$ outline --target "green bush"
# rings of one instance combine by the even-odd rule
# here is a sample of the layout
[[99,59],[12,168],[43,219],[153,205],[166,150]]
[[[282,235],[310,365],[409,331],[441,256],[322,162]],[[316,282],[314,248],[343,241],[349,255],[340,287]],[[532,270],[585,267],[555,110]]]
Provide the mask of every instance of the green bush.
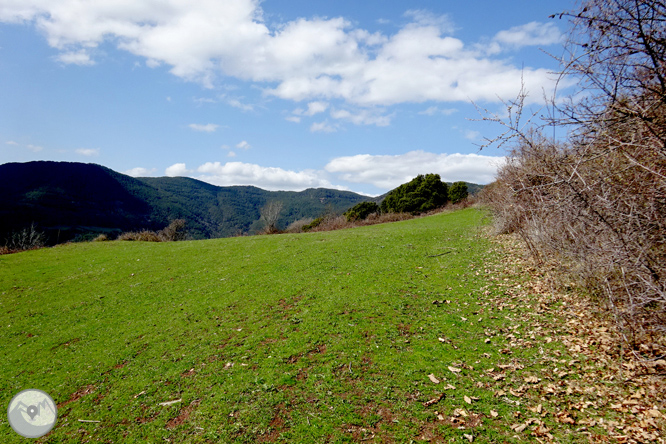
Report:
[[314,228],[318,226],[324,221],[324,217],[320,217],[315,219],[310,223],[304,226],[303,226],[302,230],[305,232],[309,231]]
[[409,182],[399,186],[388,194],[381,204],[381,210],[383,213],[396,212],[405,212],[417,214],[441,207],[445,205],[448,199],[448,186],[443,182],[438,174],[429,174],[418,176]]
[[459,181],[452,184],[449,190],[449,198],[451,203],[455,204],[460,202],[468,197],[468,188],[466,182]]
[[358,220],[363,220],[367,218],[370,214],[374,213],[378,213],[380,210],[379,206],[374,202],[365,201],[358,204],[348,210],[343,214],[346,218],[348,222],[352,222]]

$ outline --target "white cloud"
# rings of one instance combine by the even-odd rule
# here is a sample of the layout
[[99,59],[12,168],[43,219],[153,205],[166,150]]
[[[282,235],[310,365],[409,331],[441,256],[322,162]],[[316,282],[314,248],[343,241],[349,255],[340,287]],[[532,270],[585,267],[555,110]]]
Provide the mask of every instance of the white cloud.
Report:
[[254,110],[254,106],[249,104],[245,104],[241,102],[237,99],[230,99],[226,101],[231,107],[237,108],[243,111],[252,111]]
[[[498,97],[513,99],[521,89],[521,78],[536,102],[542,100],[542,91],[551,92],[556,82],[546,69],[513,66],[507,59],[493,59],[494,50],[481,50],[452,36],[455,30],[448,17],[434,15],[425,11],[408,11],[406,17],[410,21],[391,36],[355,28],[344,18],[321,19],[299,19],[269,28],[263,19],[259,0],[198,1],[172,0],[157,3],[153,0],[98,2],[74,0],[10,0],[0,5],[0,20],[7,22],[31,22],[45,35],[49,44],[61,51],[60,60],[70,63],[89,64],[91,51],[106,42],[145,59],[149,66],[168,66],[173,75],[211,87],[221,75],[262,84],[267,94],[294,101],[311,100],[312,104],[337,98],[354,105],[389,105],[408,102],[443,101],[498,101]],[[499,48],[514,49],[524,45],[549,44],[558,40],[559,30],[552,24],[530,23],[498,33],[491,43]],[[314,113],[318,109],[309,107],[307,112]],[[250,106],[234,102],[233,106]]]
[[71,51],[62,53],[57,56],[56,59],[61,62],[67,64],[72,64],[84,66],[90,66],[95,64],[86,50],[81,50],[77,51]]
[[166,176],[172,177],[181,176],[186,176],[193,172],[188,170],[185,163],[176,163],[166,168],[165,171]]
[[195,131],[202,132],[215,132],[219,126],[220,125],[208,123],[210,124],[189,124],[188,126]]
[[524,25],[513,27],[508,30],[498,32],[493,39],[496,43],[513,47],[548,45],[559,43],[562,41],[562,34],[558,28],[554,23],[548,23],[532,22]]
[[316,114],[324,112],[328,108],[329,104],[325,102],[317,101],[313,102],[308,103],[308,108],[304,113],[303,111],[303,115],[308,116],[312,116]]
[[233,151],[229,151],[227,155],[229,157],[235,157],[238,155]]
[[[43,147],[29,144],[30,145],[26,145],[27,149],[33,152],[39,152],[43,150]],[[85,150],[83,151],[90,152],[92,153],[90,154],[83,154],[86,155],[97,155],[99,150]]]
[[123,172],[123,173],[132,177],[144,177],[153,175],[157,170],[156,168],[149,169],[142,167],[136,167],[131,169],[130,169]]
[[269,190],[287,190],[298,191],[310,188],[322,187],[326,188],[347,189],[343,187],[335,186],[327,180],[322,178],[322,172],[313,170],[294,171],[273,167],[265,167],[253,164],[238,162],[228,162],[224,164],[217,162],[207,162],[197,168],[198,175],[197,179],[220,186],[243,185],[252,185]]
[[440,109],[439,107],[435,106],[431,106],[425,110],[418,113],[420,115],[425,115],[432,116],[436,114],[451,115],[457,112],[458,110],[454,108]]
[[30,144],[23,146],[17,142],[10,140],[5,142],[6,145],[14,146],[18,147],[22,147],[30,151],[35,152],[39,152],[43,150],[43,147]]
[[301,119],[300,117],[296,116],[289,116],[285,118],[285,120],[296,123],[300,123]]
[[[97,156],[101,153],[99,148],[93,149],[84,148],[80,148],[75,150],[76,153],[83,156],[90,157]],[[41,147],[36,147],[39,148],[41,151]]]
[[439,154],[422,151],[413,151],[400,155],[360,155],[341,157],[331,160],[325,167],[326,171],[336,175],[339,179],[349,182],[371,184],[378,188],[388,190],[408,181],[420,174],[436,173],[441,175],[443,181],[455,181],[462,180],[475,183],[485,184],[494,180],[498,166],[504,162],[504,158],[474,154]]
[[357,125],[375,125],[381,127],[389,125],[392,116],[382,115],[372,109],[363,109],[354,113],[347,110],[335,110],[330,113],[332,118],[342,120],[348,121]]
[[244,140],[242,141],[236,145],[236,148],[246,150],[251,148],[251,145],[246,141]]
[[329,124],[329,123],[325,121],[323,122],[316,122],[311,125],[310,130],[312,132],[324,132],[328,133],[337,131],[337,127]]
[[482,135],[479,131],[471,130],[467,129],[463,131],[463,136],[468,140],[474,141],[480,139]]

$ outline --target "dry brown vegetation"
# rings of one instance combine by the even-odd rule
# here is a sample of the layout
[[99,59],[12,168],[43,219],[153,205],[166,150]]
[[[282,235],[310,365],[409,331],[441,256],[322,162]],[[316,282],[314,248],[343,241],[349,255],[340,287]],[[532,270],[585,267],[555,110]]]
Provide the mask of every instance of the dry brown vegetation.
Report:
[[[642,0],[587,0],[578,11],[559,15],[570,19],[571,30],[566,47],[568,55],[563,61],[563,78],[575,78],[582,87],[575,98],[564,102],[554,99],[551,104],[554,112],[544,126],[522,122],[525,94],[509,105],[509,119],[486,118],[503,124],[507,130],[497,141],[501,145],[509,142],[512,148],[506,165],[500,169],[496,183],[483,192],[494,212],[498,233],[515,232],[521,237],[534,257],[542,264],[556,262],[561,282],[573,282],[613,315],[621,340],[630,345],[636,355],[648,360],[661,358],[649,352],[662,341],[666,326],[666,6],[663,2]],[[545,128],[565,129],[568,135],[565,140],[546,137]]]
[[[186,221],[182,219],[175,219],[166,227],[158,232],[147,230],[143,230],[139,232],[124,232],[116,240],[129,241],[160,242],[179,241],[187,239],[186,227]],[[105,240],[103,239],[95,239],[98,240]]]

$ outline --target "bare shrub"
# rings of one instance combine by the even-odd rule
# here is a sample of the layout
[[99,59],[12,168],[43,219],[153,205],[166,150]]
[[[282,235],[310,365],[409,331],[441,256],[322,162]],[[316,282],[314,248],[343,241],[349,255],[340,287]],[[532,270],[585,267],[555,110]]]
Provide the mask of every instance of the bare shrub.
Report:
[[109,239],[107,235],[105,234],[99,234],[99,235],[95,237],[92,241],[95,242],[99,242],[108,241]]
[[277,222],[279,218],[281,212],[283,208],[283,203],[279,201],[269,201],[265,206],[260,209],[260,218],[264,223],[264,227],[262,232],[265,234],[274,234],[279,233],[279,229],[277,227]]
[[11,233],[6,241],[6,245],[5,246],[6,250],[15,252],[29,250],[43,247],[45,245],[46,239],[43,233],[37,229],[34,223],[28,227]]
[[305,219],[300,219],[293,222],[285,229],[286,234],[287,233],[299,233],[304,231],[304,227],[309,225],[310,224],[315,220],[311,218],[303,218]]
[[493,208],[498,232],[518,232],[538,261],[557,259],[567,279],[573,278],[592,295],[596,295],[616,318],[619,329],[631,346],[664,334],[666,327],[666,43],[663,29],[666,22],[666,4],[657,1],[587,0],[581,6],[579,12],[564,13],[573,23],[567,46],[569,57],[564,63],[563,75],[576,77],[584,88],[577,98],[561,104],[554,100],[552,104],[557,113],[547,124],[566,128],[570,135],[565,142],[546,138],[538,125],[521,123],[525,94],[509,105],[509,119],[488,118],[504,125],[507,131],[496,140],[500,145],[511,141],[513,148],[507,164],[500,169],[496,183],[482,193]]
[[353,222],[349,222],[345,216],[327,215],[321,222],[310,230],[312,232],[331,231],[343,229],[348,228],[355,226]]
[[186,221],[183,219],[176,219],[171,221],[169,225],[157,233],[159,237],[162,241],[182,241],[187,238]]
[[132,241],[155,242],[160,242],[161,240],[160,236],[156,232],[148,230],[143,230],[139,232],[126,232],[121,234],[118,238],[118,240],[125,241]]

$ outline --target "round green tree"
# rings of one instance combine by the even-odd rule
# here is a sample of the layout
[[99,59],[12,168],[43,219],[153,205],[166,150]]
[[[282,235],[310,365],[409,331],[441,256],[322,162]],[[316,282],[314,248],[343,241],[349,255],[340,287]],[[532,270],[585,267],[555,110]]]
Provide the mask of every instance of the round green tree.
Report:
[[344,215],[348,221],[352,222],[353,221],[366,219],[370,214],[379,212],[380,210],[379,206],[374,202],[365,201],[367,202],[362,202],[356,205],[345,212]]
[[381,211],[385,213],[394,212],[405,212],[416,214],[424,212],[444,206],[448,200],[448,186],[443,182],[438,174],[428,174],[418,176],[409,182],[401,185],[389,193],[383,201],[381,205]]
[[466,183],[462,181],[459,181],[452,184],[449,190],[449,196],[451,203],[455,204],[463,200],[468,197],[468,188]]

